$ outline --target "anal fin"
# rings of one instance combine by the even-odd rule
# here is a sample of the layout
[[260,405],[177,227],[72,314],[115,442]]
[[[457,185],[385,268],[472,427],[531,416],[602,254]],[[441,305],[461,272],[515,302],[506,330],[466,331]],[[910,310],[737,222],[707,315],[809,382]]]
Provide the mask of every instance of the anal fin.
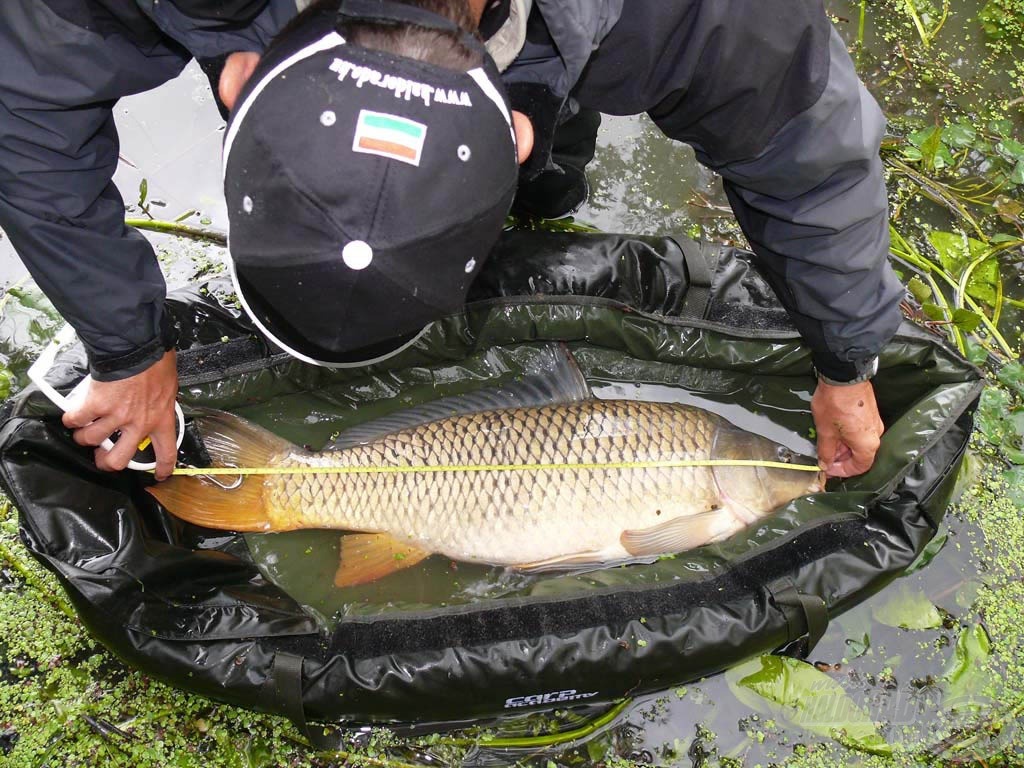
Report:
[[675,553],[692,549],[722,538],[731,532],[729,524],[731,516],[727,511],[719,509],[710,511],[676,517],[648,528],[623,531],[620,537],[621,544],[631,555],[642,556]]
[[340,543],[340,561],[334,581],[336,587],[346,587],[369,583],[397,571],[416,565],[431,554],[401,542],[388,534],[380,533],[357,533],[342,535]]

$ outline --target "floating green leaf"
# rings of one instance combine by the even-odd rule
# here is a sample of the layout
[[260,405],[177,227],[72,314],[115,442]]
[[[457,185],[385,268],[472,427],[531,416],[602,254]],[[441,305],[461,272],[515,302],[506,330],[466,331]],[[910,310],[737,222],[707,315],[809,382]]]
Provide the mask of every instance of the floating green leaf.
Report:
[[736,697],[748,706],[789,722],[795,726],[819,735],[834,738],[849,748],[879,755],[892,755],[892,747],[882,738],[868,714],[854,703],[844,688],[836,681],[806,662],[787,657],[765,655],[730,669],[726,674],[727,682]]
[[[1011,392],[999,387],[989,387],[983,391],[977,414],[976,421],[979,432],[988,443],[1001,449],[1008,460],[1016,464],[1024,464],[1024,409],[1014,409]],[[1024,386],[1019,369],[1012,369],[1001,375],[1007,380],[1003,382],[1007,387],[1018,388]]]
[[923,280],[919,276],[914,276],[908,281],[907,286],[911,293],[918,302],[922,304],[932,298],[933,294],[932,288]]
[[1007,495],[1011,502],[1021,507],[1024,507],[1024,466],[1017,466],[1005,471],[1002,476],[1007,486]]
[[0,366],[0,400],[5,400],[10,396],[14,383],[14,378],[6,366]]
[[7,290],[7,294],[24,307],[33,310],[40,312],[54,320],[60,320],[60,315],[45,296],[39,291],[13,286]]
[[1024,184],[1024,159],[1017,161],[1012,171],[1010,172],[1009,177],[1010,182],[1016,185],[1020,185]]
[[[993,202],[993,206],[998,214],[1004,221],[1011,222],[1017,219],[1024,211],[1024,205],[1018,201],[1005,195],[998,195]],[[991,242],[996,243],[1013,241],[1019,239],[1004,233],[998,233],[990,238]]]
[[927,302],[922,305],[922,310],[927,317],[931,320],[938,321],[944,321],[947,319],[946,314],[943,308],[936,304]]
[[962,122],[958,122],[945,127],[942,131],[942,139],[951,145],[957,147],[966,147],[971,146],[977,137],[977,133],[971,125]]
[[148,181],[145,177],[140,181],[139,188],[139,195],[138,204],[140,207],[144,207],[148,194]]
[[889,626],[913,630],[934,628],[941,626],[942,618],[938,610],[928,599],[920,589],[912,589],[902,583],[895,594],[891,594],[885,602],[872,608],[872,616],[878,621]]
[[996,144],[996,150],[1007,159],[1016,162],[1024,160],[1024,144],[1015,140],[1008,138],[1004,138]]
[[970,339],[964,339],[965,349],[965,356],[970,362],[976,365],[981,365],[988,361],[988,351],[980,344]]
[[[991,249],[986,243],[958,233],[934,231],[929,234],[928,239],[934,248],[945,271],[954,278],[959,278],[970,263],[984,257]],[[969,295],[992,306],[997,302],[999,274],[998,269],[998,261],[993,257],[984,261],[973,270],[966,287]]]
[[949,149],[943,142],[943,129],[937,125],[913,133],[908,136],[909,145],[903,150],[905,158],[912,161],[921,161],[926,168],[932,170],[938,170],[954,164],[954,159]]
[[952,323],[958,328],[965,332],[970,333],[976,330],[982,320],[981,316],[977,313],[963,308],[959,308],[954,310],[952,318]]
[[868,652],[871,648],[870,637],[868,633],[864,633],[861,640],[850,638],[845,639],[845,643],[850,649],[852,658],[856,658],[862,656]]
[[[990,132],[999,136],[1003,137],[1011,135],[1015,129],[1013,121],[1007,118],[993,119],[988,123],[987,127]],[[991,1],[988,6],[994,6],[997,4]]]
[[994,445],[1001,445],[1006,433],[1005,415],[1009,413],[1011,405],[1011,396],[1009,392],[997,387],[987,387],[982,393],[980,400],[976,419],[979,430],[986,441]]
[[942,678],[946,689],[944,708],[959,707],[978,702],[987,686],[992,682],[992,675],[985,665],[991,653],[991,642],[983,626],[974,625],[963,630],[957,640],[953,655]]
[[1024,365],[1017,361],[1013,361],[1006,364],[1001,367],[997,374],[997,379],[1003,384],[1024,397]]
[[948,541],[948,531],[943,531],[935,536],[926,544],[924,548],[915,560],[902,574],[904,576],[911,574],[926,567],[944,547]]

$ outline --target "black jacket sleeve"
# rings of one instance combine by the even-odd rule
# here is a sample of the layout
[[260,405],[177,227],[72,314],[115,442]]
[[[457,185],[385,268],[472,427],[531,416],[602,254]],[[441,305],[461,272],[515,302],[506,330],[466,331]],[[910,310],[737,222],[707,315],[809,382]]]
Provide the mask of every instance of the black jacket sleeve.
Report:
[[231,3],[196,0],[156,3],[95,0],[42,0],[0,4],[0,224],[39,286],[78,333],[88,350],[92,376],[101,381],[133,376],[160,359],[169,341],[162,317],[165,284],[151,246],[141,234],[125,226],[123,200],[111,180],[117,164],[119,144],[111,109],[120,97],[151,89],[176,76],[192,55],[217,54],[238,50],[260,50],[295,11],[294,0],[235,0]]
[[111,110],[118,97],[151,88],[176,75],[188,60],[181,52],[159,44],[140,50],[129,31],[106,15],[90,30],[41,3],[0,3],[0,173],[0,224],[39,286],[78,333],[89,351],[91,373],[99,380],[122,378],[138,373],[160,358],[166,345],[161,330],[165,285],[152,248],[141,234],[125,227],[123,200],[111,180],[118,159],[118,141]]
[[731,204],[764,273],[810,347],[817,369],[829,378],[848,380],[891,339],[900,321],[899,302],[904,292],[888,261],[887,198],[878,150],[885,123],[881,111],[858,79],[844,45],[817,0],[689,0],[667,3],[656,0],[633,0],[591,59],[573,95],[585,106],[616,114],[647,112],[668,136],[692,144],[700,161],[722,174]]

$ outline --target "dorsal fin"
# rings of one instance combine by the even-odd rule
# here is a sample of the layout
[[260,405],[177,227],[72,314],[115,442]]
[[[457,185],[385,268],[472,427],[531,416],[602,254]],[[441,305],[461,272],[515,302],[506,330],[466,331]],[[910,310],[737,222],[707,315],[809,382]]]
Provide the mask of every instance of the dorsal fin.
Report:
[[444,397],[357,425],[342,432],[327,448],[336,450],[366,444],[392,433],[442,419],[485,411],[579,402],[591,398],[590,388],[565,344],[547,344],[542,347],[521,376],[496,386],[490,386],[471,392]]

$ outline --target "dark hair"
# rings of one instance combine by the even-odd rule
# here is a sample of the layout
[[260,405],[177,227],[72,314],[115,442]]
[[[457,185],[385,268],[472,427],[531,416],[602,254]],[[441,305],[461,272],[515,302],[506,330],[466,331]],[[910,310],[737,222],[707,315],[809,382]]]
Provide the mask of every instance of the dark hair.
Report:
[[[379,50],[422,61],[455,70],[466,71],[478,66],[483,62],[479,52],[464,45],[458,34],[411,25],[387,25],[368,22],[344,24],[339,31],[347,40],[362,47]],[[471,35],[476,32],[477,24],[471,12],[468,0],[395,0],[406,4],[417,6],[451,20]],[[278,37],[284,37],[309,14],[336,12],[341,0],[317,0],[285,27]]]

